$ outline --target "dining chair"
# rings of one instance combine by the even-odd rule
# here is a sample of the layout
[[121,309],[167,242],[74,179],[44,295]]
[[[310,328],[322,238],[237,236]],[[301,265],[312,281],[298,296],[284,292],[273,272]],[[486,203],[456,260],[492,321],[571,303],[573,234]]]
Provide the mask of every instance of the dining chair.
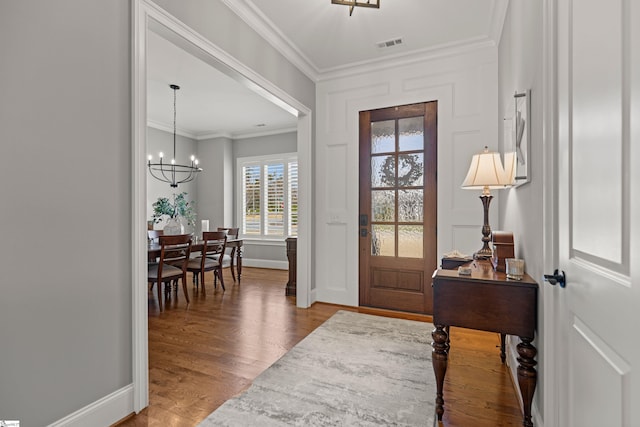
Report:
[[[231,247],[227,247],[225,255],[223,257],[223,267],[230,267],[231,273],[235,283],[236,279],[234,264],[236,256],[237,246],[233,246]],[[239,233],[239,227],[218,227],[217,230],[225,232],[227,235],[227,239],[238,239]]]
[[157,291],[159,308],[161,312],[163,311],[162,292],[162,283],[165,287],[165,291],[170,291],[170,287],[172,282],[182,279],[183,290],[187,304],[190,302],[186,286],[187,266],[189,260],[191,249],[191,234],[183,234],[181,235],[162,235],[158,236],[160,247],[160,255],[157,263],[148,263],[148,281],[153,288],[153,283],[157,283]]
[[203,293],[205,290],[205,272],[210,271],[214,271],[214,288],[217,288],[217,279],[219,279],[223,290],[225,290],[222,268],[221,259],[224,254],[226,245],[227,237],[226,233],[221,231],[212,231],[210,232],[203,232],[203,245],[201,255],[189,259],[186,269],[193,273],[193,282],[197,290],[199,282],[201,282]]

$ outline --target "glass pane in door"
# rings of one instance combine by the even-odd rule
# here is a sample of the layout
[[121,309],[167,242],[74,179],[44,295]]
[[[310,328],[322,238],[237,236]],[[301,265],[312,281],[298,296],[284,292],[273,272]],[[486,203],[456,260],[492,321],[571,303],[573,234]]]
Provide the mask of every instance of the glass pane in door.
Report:
[[410,190],[399,190],[398,195],[398,222],[416,222],[423,223],[423,218],[424,207],[423,204],[423,189],[414,189]]
[[398,225],[398,257],[415,258],[423,258],[423,225]]
[[372,255],[379,256],[388,256],[392,257],[395,256],[395,226],[389,225],[378,224],[372,226],[372,234],[371,239],[372,251]]
[[414,153],[412,154],[402,154],[398,155],[398,186],[401,187],[422,186],[424,179],[424,157],[423,153]]
[[382,153],[395,152],[395,120],[389,120],[387,121],[371,122],[371,154]]
[[395,172],[395,156],[384,155],[380,156],[373,156],[371,160],[371,185],[373,188],[380,187],[393,187],[396,185]]
[[382,190],[380,191],[371,191],[371,197],[372,211],[371,216],[373,222],[395,222],[395,213],[396,199],[394,190]]
[[424,117],[413,117],[411,118],[398,119],[399,143],[399,151],[403,152],[406,151],[424,150]]

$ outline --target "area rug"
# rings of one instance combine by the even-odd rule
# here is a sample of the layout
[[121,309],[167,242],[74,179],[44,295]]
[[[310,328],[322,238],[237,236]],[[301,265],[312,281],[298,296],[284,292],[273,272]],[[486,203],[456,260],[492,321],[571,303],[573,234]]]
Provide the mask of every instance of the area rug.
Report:
[[220,426],[235,427],[258,426],[262,427],[277,426],[430,426],[434,424],[435,381],[431,361],[431,333],[433,325],[428,323],[369,315],[345,311],[338,311],[259,376],[245,392],[227,401],[201,423],[201,427]]

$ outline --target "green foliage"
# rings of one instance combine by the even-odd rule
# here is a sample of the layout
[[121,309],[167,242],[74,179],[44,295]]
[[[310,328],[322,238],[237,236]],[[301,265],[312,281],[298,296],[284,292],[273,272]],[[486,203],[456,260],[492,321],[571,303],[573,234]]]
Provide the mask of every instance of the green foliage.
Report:
[[195,204],[195,201],[188,202],[186,199],[187,192],[183,192],[177,195],[173,195],[174,202],[172,204],[169,199],[165,197],[160,197],[152,206],[154,211],[153,215],[153,219],[156,224],[162,221],[164,216],[172,218],[184,217],[188,225],[195,225],[196,216],[194,208]]

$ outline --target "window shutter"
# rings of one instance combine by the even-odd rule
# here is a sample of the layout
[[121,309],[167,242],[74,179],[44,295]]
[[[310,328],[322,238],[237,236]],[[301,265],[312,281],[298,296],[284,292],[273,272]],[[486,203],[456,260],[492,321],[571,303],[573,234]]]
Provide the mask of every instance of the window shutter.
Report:
[[284,174],[284,164],[279,164],[271,164],[266,166],[267,184],[267,203],[266,234],[272,236],[284,236],[284,205],[285,201]]
[[261,186],[260,165],[243,166],[243,193],[242,234],[249,235],[261,235]]
[[288,187],[289,203],[289,208],[288,212],[289,216],[289,229],[288,234],[292,236],[297,236],[298,224],[298,166],[297,161],[290,161],[288,165],[289,189]]

